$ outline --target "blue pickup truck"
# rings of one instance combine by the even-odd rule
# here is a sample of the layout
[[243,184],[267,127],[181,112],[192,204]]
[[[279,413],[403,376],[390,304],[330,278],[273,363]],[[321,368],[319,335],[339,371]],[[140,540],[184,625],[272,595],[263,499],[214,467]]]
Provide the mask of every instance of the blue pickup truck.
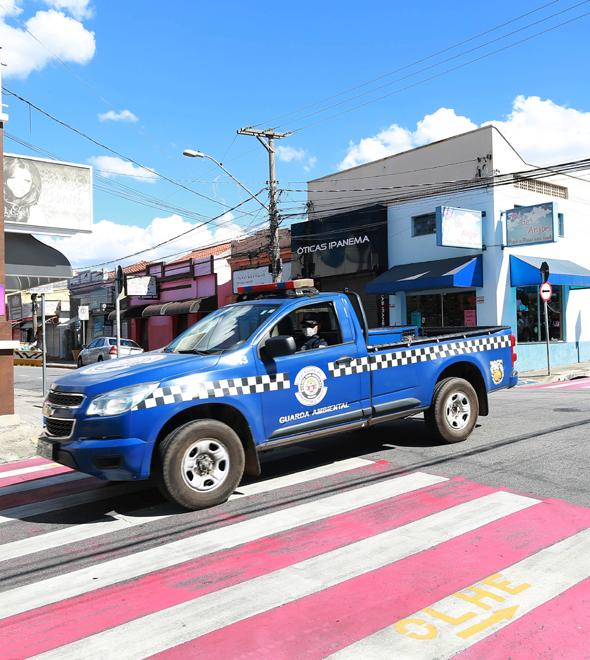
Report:
[[[514,339],[507,327],[424,330],[411,326],[369,329],[359,297],[353,293],[318,293],[309,279],[243,289],[238,301],[209,314],[161,350],[84,367],[55,381],[44,404],[44,430],[39,442],[39,454],[75,469],[108,480],[143,480],[153,477],[168,498],[189,509],[199,509],[225,501],[245,474],[260,474],[259,452],[423,413],[426,425],[440,441],[453,443],[467,439],[480,415],[488,415],[488,392],[516,385]],[[311,326],[316,335],[311,343],[304,328]]]

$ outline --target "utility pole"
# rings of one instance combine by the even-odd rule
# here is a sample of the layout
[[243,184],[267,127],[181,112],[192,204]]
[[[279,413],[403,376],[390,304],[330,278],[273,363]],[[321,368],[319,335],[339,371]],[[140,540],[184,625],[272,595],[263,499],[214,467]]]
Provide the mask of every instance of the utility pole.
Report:
[[275,176],[275,155],[274,140],[287,137],[292,133],[279,133],[271,129],[257,130],[251,127],[243,127],[236,132],[241,135],[255,136],[258,140],[268,152],[269,168],[269,204],[268,208],[269,212],[269,225],[270,241],[269,239],[270,264],[273,282],[281,281],[282,266],[280,256],[279,233],[279,218],[276,195],[277,191],[277,182]]
[[7,318],[7,312],[5,308],[5,287],[6,283],[5,262],[4,206],[3,189],[3,143],[4,125],[8,120],[8,115],[4,113],[4,107],[2,103],[1,84],[2,78],[1,71],[2,65],[0,61],[0,197],[0,317],[0,416],[14,414],[13,357],[13,350],[17,344],[12,341],[12,334],[11,325]]

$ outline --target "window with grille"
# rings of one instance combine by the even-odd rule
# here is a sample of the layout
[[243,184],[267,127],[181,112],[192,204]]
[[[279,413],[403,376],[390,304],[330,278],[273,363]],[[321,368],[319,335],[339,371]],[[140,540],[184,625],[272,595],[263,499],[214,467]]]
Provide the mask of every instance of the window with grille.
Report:
[[564,199],[568,199],[568,188],[541,180],[525,178],[526,177],[515,177],[514,187],[550,196]]

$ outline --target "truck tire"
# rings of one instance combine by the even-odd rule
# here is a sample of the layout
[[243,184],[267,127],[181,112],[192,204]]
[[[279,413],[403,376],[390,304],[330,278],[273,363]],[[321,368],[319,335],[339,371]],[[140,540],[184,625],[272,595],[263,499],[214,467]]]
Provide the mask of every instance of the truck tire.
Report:
[[184,425],[170,433],[158,446],[157,483],[164,496],[187,509],[197,510],[209,507],[225,502],[237,487],[243,475],[245,460],[244,448],[237,434],[227,425],[216,420],[197,420]]
[[466,380],[452,376],[441,381],[436,385],[431,406],[424,414],[426,424],[430,432],[440,440],[449,443],[461,442],[467,439],[475,426],[479,413],[478,397],[472,385]]

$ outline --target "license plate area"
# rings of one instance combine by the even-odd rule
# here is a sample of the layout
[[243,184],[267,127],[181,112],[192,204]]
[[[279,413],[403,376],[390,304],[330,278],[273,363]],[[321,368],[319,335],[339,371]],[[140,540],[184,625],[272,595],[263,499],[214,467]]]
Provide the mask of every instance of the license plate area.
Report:
[[39,439],[37,445],[37,455],[50,460],[53,460],[53,456],[54,444],[44,439]]

